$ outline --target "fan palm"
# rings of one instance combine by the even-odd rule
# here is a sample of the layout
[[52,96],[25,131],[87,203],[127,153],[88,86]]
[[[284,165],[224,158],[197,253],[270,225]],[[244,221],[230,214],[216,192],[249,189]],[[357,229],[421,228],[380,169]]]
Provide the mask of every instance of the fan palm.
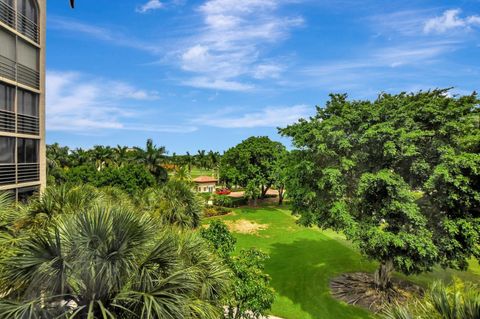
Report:
[[147,211],[152,212],[153,216],[158,219],[164,224],[174,226],[183,229],[192,229],[197,228],[200,224],[202,213],[202,208],[201,201],[192,190],[189,184],[176,180],[171,180],[164,185],[161,189],[150,189],[146,190],[143,196],[141,206]]
[[96,206],[72,215],[64,215],[46,229],[23,240],[12,255],[3,258],[0,276],[0,295],[5,296],[0,302],[0,318],[22,319],[45,318],[198,318],[218,318],[222,310],[222,297],[227,292],[230,274],[217,256],[209,251],[205,243],[196,236],[170,233],[166,228],[160,229],[151,218],[128,209],[103,205]]

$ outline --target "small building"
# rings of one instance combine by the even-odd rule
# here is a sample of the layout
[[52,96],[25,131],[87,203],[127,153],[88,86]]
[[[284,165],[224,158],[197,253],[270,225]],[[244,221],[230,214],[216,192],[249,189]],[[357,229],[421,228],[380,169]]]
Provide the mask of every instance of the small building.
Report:
[[216,178],[208,176],[200,176],[192,180],[196,184],[195,190],[200,193],[212,193],[215,191],[218,181]]

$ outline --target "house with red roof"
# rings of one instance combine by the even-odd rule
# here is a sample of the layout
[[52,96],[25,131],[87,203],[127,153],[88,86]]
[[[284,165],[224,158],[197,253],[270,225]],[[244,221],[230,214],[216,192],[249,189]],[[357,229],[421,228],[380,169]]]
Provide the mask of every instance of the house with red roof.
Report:
[[212,193],[215,191],[218,181],[216,178],[208,176],[200,176],[192,180],[196,184],[195,190],[200,193]]

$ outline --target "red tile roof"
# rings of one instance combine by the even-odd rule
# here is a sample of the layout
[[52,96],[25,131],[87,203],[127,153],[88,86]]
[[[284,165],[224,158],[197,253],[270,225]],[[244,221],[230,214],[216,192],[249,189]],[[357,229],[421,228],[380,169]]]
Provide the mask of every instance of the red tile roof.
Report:
[[197,183],[207,183],[218,182],[218,179],[214,178],[215,177],[205,176],[200,176],[192,180]]

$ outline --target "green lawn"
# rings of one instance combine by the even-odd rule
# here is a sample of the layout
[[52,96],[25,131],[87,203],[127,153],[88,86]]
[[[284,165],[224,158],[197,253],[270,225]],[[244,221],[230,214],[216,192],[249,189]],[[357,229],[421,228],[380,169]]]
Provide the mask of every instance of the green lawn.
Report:
[[192,169],[190,173],[192,178],[195,178],[201,176],[212,176],[213,172],[213,170],[207,170],[197,167],[192,167]]
[[[272,278],[272,284],[276,291],[277,297],[272,309],[272,314],[288,319],[327,319],[332,318],[336,319],[373,318],[367,311],[337,301],[330,296],[328,287],[329,279],[344,272],[363,271],[371,271],[375,270],[375,264],[361,257],[343,237],[335,232],[301,227],[295,224],[295,220],[288,210],[274,207],[262,207],[257,209],[243,208],[235,210],[235,214],[221,217],[224,221],[244,219],[260,224],[269,225],[267,229],[261,230],[256,234],[234,234],[238,240],[238,248],[256,247],[270,254],[270,258],[266,270]],[[450,279],[452,275],[458,275],[467,280],[480,281],[480,267],[474,263],[472,270],[466,273],[462,273],[451,271],[438,271],[426,275],[410,277],[410,279],[420,284],[427,284],[435,278]]]

